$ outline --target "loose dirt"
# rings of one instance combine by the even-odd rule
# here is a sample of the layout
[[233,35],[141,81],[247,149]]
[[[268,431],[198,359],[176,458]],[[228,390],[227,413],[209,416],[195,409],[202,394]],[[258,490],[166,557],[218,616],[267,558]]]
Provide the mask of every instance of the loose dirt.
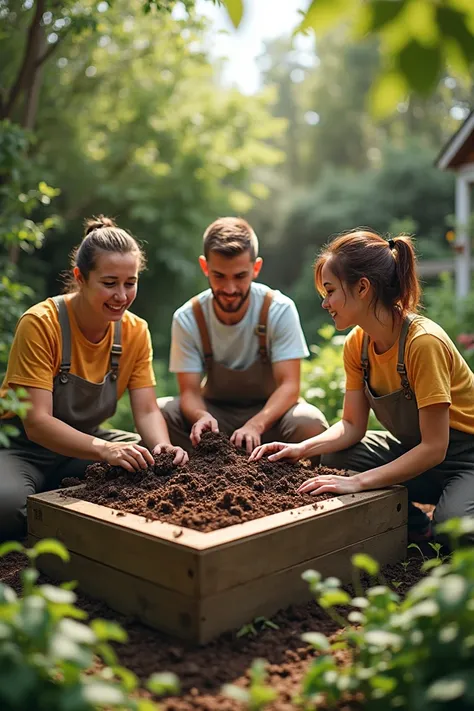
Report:
[[[173,467],[171,454],[155,455],[155,464],[147,469],[130,473],[122,468],[99,463],[89,466],[86,472],[85,485],[80,494],[81,499],[112,508],[121,512],[136,514],[204,532],[210,531],[302,506],[331,498],[331,494],[312,495],[296,493],[298,486],[315,474],[308,463],[292,463],[288,461],[271,462],[266,458],[250,463],[246,451],[236,448],[224,434],[206,432],[190,457],[189,463],[182,467]],[[320,466],[318,474],[348,474]],[[64,479],[62,486],[80,482]]]
[[[165,699],[161,705],[162,711],[242,711],[241,705],[223,696],[220,691],[223,684],[232,682],[244,687],[248,679],[247,671],[255,658],[262,658],[268,661],[268,682],[278,693],[278,699],[269,707],[269,711],[296,711],[297,707],[292,700],[301,687],[301,681],[314,655],[313,650],[301,640],[301,633],[315,631],[330,635],[337,633],[337,626],[315,602],[290,607],[277,613],[271,620],[279,629],[269,629],[256,624],[256,636],[238,637],[236,631],[224,634],[204,647],[191,646],[149,628],[133,619],[112,611],[104,604],[78,593],[78,605],[93,618],[115,619],[128,633],[128,643],[115,646],[121,663],[136,673],[143,682],[154,671],[172,671],[180,677],[182,696]],[[402,595],[421,578],[420,568],[422,560],[415,551],[415,557],[410,558],[407,568],[401,565],[388,566],[382,571],[385,582],[395,588]],[[26,562],[24,557],[18,554],[11,554],[0,560],[0,580],[20,591],[19,574]],[[339,705],[340,711],[358,711],[363,708],[355,698]],[[347,662],[346,652],[339,651],[336,660],[342,665]],[[41,576],[40,582],[53,582]]]

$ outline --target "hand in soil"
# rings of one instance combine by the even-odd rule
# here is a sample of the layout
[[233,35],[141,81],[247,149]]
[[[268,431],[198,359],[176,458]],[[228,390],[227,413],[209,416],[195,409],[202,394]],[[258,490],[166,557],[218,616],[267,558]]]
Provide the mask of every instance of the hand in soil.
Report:
[[154,447],[152,453],[154,455],[159,455],[166,452],[172,454],[173,454],[174,458],[172,463],[176,466],[183,466],[189,461],[189,457],[186,451],[179,447],[166,443],[164,444],[159,444]]
[[355,476],[347,477],[332,474],[330,475],[321,475],[311,478],[306,481],[297,489],[297,493],[306,494],[317,495],[325,493],[328,494],[339,494],[356,493],[362,490],[360,483],[356,475]]
[[196,447],[200,443],[203,432],[210,431],[215,433],[219,433],[219,428],[217,420],[208,413],[205,413],[202,417],[197,420],[192,427],[190,435],[190,439],[193,446]]
[[301,459],[305,458],[303,443],[293,444],[288,444],[280,442],[274,442],[258,446],[251,454],[248,461],[258,461],[263,457],[268,455],[268,461],[275,462],[284,459],[295,462]]
[[152,455],[149,450],[142,446],[137,444],[124,442],[101,442],[103,445],[103,460],[112,466],[120,466],[130,472],[136,470],[145,469],[150,465],[154,465],[154,460]]
[[249,422],[240,428],[234,431],[230,439],[231,442],[237,447],[245,448],[248,454],[251,454],[255,448],[259,446],[261,441],[261,435],[255,426]]

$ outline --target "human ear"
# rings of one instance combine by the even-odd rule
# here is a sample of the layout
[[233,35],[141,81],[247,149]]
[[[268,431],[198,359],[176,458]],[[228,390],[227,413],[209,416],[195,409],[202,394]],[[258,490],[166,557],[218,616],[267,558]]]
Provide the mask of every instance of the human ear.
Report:
[[205,257],[206,256],[200,255],[199,258],[199,264],[204,275],[207,277],[209,276],[209,270],[207,261]]
[[365,298],[369,292],[371,286],[370,282],[366,277],[362,277],[359,281],[357,292],[360,298]]
[[77,265],[73,269],[73,275],[76,282],[81,286],[85,283],[85,280],[83,276],[81,271]]
[[257,278],[260,272],[263,265],[263,259],[259,257],[257,257],[254,263],[253,268],[253,273],[252,275],[254,279]]

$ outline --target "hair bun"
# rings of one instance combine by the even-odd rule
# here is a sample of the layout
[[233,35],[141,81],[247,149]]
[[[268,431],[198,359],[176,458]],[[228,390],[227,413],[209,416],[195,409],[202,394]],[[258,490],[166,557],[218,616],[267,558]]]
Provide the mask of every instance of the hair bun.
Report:
[[85,225],[85,236],[94,230],[104,228],[117,226],[114,220],[101,214],[92,218],[86,220]]

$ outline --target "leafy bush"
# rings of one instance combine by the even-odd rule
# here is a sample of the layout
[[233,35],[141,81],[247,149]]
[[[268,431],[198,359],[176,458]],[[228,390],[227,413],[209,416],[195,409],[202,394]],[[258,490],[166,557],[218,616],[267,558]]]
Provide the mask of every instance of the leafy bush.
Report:
[[277,692],[266,684],[266,661],[262,659],[256,659],[253,662],[249,672],[250,682],[248,688],[243,688],[239,686],[231,684],[224,685],[221,692],[226,696],[242,703],[250,711],[259,711],[267,706],[277,698]]
[[[408,711],[462,711],[474,708],[474,547],[458,548],[456,543],[462,535],[474,532],[474,520],[460,519],[438,526],[440,532],[451,537],[456,549],[449,560],[438,557],[422,564],[427,576],[411,588],[404,599],[383,584],[372,587],[363,596],[360,585],[355,598],[351,598],[335,577],[322,580],[319,573],[310,570],[303,574],[318,602],[344,629],[332,643],[321,633],[307,633],[303,638],[320,652],[303,681],[300,702],[305,708],[312,708],[324,698],[327,705],[334,707],[346,693],[362,693],[364,700],[363,708],[384,711],[388,708],[402,708]],[[354,566],[375,578],[378,574],[378,564],[364,553],[352,558]],[[348,649],[352,657],[349,665],[340,668],[331,652]],[[335,609],[341,605],[353,608],[347,619],[351,627]]]
[[[321,345],[313,345],[309,348],[314,356],[310,359],[302,362],[301,386],[302,395],[306,400],[320,409],[326,417],[330,425],[341,419],[343,406],[345,383],[345,375],[343,361],[343,346],[345,339],[345,335],[336,335],[336,329],[329,323],[319,329],[318,333],[322,341]],[[380,425],[371,411],[368,425],[370,429],[381,429]]]
[[[26,554],[30,565],[21,572],[22,595],[18,596],[11,587],[0,582],[0,708],[4,711],[92,711],[101,708],[116,708],[140,711],[152,711],[158,707],[150,701],[131,697],[138,687],[138,680],[132,672],[118,665],[115,652],[110,642],[126,642],[126,632],[114,622],[97,619],[88,624],[82,622],[88,615],[74,605],[76,596],[72,590],[73,584],[67,583],[58,587],[46,584],[37,585],[38,575],[35,565],[36,558],[42,554],[53,554],[65,561],[70,557],[61,542],[44,538],[31,549],[25,549],[20,543],[12,542],[0,545],[0,557],[14,551]],[[177,691],[177,678],[171,674],[153,674],[147,684],[148,689],[158,695]],[[98,656],[106,665],[98,675],[86,674]]]

